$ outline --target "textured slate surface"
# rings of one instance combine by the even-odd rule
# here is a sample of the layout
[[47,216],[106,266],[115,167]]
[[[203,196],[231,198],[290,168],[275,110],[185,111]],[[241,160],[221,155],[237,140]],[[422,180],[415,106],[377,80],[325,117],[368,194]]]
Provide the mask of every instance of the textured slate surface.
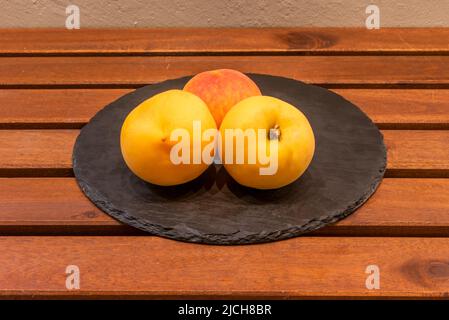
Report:
[[238,185],[226,172],[224,168],[212,166],[199,178],[189,183],[173,187],[161,187],[149,184],[134,176],[125,165],[120,152],[119,139],[121,126],[128,113],[141,102],[155,94],[173,88],[181,89],[189,77],[167,81],[157,84],[146,86],[122,97],[104,108],[82,129],[74,147],[73,164],[75,175],[82,190],[98,207],[120,221],[156,235],[184,241],[214,244],[242,244],[266,242],[289,238],[317,229],[341,219],[353,212],[372,195],[383,177],[386,166],[386,151],[381,133],[366,115],[355,106],[340,96],[325,89],[290,79],[264,75],[249,75],[260,87],[263,94],[280,98],[300,108],[309,120],[314,130],[316,141],[316,152],[310,167],[302,177],[291,185],[272,191],[255,190]]

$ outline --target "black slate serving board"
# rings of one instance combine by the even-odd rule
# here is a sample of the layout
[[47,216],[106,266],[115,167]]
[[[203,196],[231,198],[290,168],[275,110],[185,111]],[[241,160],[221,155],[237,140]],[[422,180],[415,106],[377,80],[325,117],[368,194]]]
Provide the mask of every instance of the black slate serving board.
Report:
[[289,238],[317,229],[341,219],[353,212],[374,193],[384,174],[386,166],[386,151],[381,133],[368,117],[357,107],[340,96],[323,88],[290,79],[265,75],[249,74],[251,78],[258,84],[263,94],[280,98],[298,107],[310,121],[316,140],[316,150],[311,165],[302,177],[290,185],[276,190],[256,190],[239,185],[227,174],[223,167],[211,166],[202,176],[188,183],[172,187],[160,187],[142,181],[127,168],[120,151],[119,140],[122,123],[130,111],[143,101],[156,94],[169,89],[181,89],[190,77],[181,78],[143,87],[118,99],[97,113],[87,125],[83,127],[74,147],[73,158],[74,172],[80,187],[90,200],[105,212],[124,223],[160,236],[184,241],[214,244],[244,244],[266,242]]

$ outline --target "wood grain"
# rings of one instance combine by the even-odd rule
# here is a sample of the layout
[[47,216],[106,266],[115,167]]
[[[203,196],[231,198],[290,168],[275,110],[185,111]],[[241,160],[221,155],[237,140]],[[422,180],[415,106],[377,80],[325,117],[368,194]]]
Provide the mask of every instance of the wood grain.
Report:
[[169,56],[167,57],[7,57],[0,58],[0,86],[4,88],[49,86],[54,87],[77,87],[81,86],[98,87],[133,87],[198,73],[207,70],[222,68],[236,69],[248,73],[261,73],[287,77],[314,84],[330,86],[355,86],[359,85],[390,86],[416,85],[423,86],[449,86],[449,56],[281,56],[202,56],[177,57]]
[[[70,172],[73,146],[79,130],[0,130],[0,168],[0,172],[4,175],[15,175],[35,169],[42,175],[46,170],[61,170]],[[414,176],[427,175],[449,176],[449,131],[439,130],[382,130],[388,154],[388,163],[387,167],[389,176]]]
[[47,175],[72,175],[71,157],[73,146],[80,130],[0,130],[0,154],[2,155],[0,159],[0,174],[9,175],[30,175],[34,176]]
[[0,91],[0,128],[80,128],[91,119],[93,115],[109,103],[132,90],[128,89],[62,89],[37,89],[4,89]]
[[[2,253],[2,263],[0,267],[0,295],[4,297],[87,297],[134,296],[154,298],[166,297],[254,297],[295,298],[318,297],[430,297],[439,298],[446,297],[449,289],[449,245],[446,238],[315,238],[305,237],[261,245],[241,246],[211,246],[182,243],[155,237],[0,237],[0,249]],[[381,274],[380,290],[367,290],[365,283],[367,276],[365,272],[368,265],[378,265]],[[69,291],[65,287],[66,277],[65,270],[68,265],[77,265],[80,272],[80,289]]]
[[447,54],[449,50],[449,30],[444,28],[403,29],[397,28],[383,28],[379,30],[368,30],[364,28],[261,28],[232,29],[228,28],[215,29],[207,28],[183,28],[159,29],[74,30],[56,29],[31,29],[0,30],[0,38],[2,42],[0,49],[0,55],[89,55],[172,54],[176,55],[195,54],[236,54],[240,53],[263,54],[365,54]]
[[418,176],[425,171],[429,177],[435,177],[448,176],[449,164],[449,131],[422,131],[418,130],[414,131],[400,130],[385,130],[383,131],[388,157],[388,165],[389,169],[388,176],[392,177],[413,176]]
[[376,124],[380,129],[449,129],[449,90],[430,90],[410,89],[406,90],[394,89],[334,89],[335,92],[341,95],[362,109]]
[[[128,89],[0,89],[0,128],[80,128],[91,119],[93,115],[109,103],[132,90]],[[359,106],[381,129],[449,129],[449,90],[436,89],[334,89],[332,90]]]
[[[139,231],[118,222],[94,206],[84,195],[79,188],[74,178],[0,178],[0,233],[4,235],[45,234],[62,234],[126,235],[144,234]],[[386,178],[372,197],[361,208],[347,218],[337,223],[315,232],[314,235],[347,235],[428,236],[449,236],[449,179],[394,179]]]

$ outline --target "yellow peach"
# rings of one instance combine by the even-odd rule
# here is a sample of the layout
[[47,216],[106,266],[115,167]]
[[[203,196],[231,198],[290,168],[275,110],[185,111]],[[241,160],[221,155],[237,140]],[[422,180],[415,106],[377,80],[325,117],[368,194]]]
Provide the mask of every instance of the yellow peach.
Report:
[[[231,109],[224,118],[220,128],[221,141],[219,145],[220,158],[227,172],[239,183],[245,186],[261,189],[276,189],[291,183],[300,177],[305,171],[311,162],[313,157],[315,146],[315,141],[312,127],[304,114],[294,106],[277,98],[266,96],[257,96],[242,100]],[[240,132],[240,136],[234,134]]]
[[[200,98],[193,94],[182,90],[170,90],[151,97],[132,110],[123,123],[121,131],[120,144],[123,157],[128,167],[135,175],[148,182],[159,185],[168,186],[184,183],[194,179],[206,170],[209,164],[203,161],[195,163],[191,158],[196,154],[201,154],[208,144],[207,140],[202,139],[202,135],[206,130],[210,129],[216,132],[215,122],[207,106]],[[174,161],[172,157],[174,148],[178,143],[178,139],[173,139],[173,133],[182,129],[186,134],[188,144],[187,151],[184,155],[188,155],[188,161],[182,163]],[[199,127],[195,129],[195,123],[199,123]],[[213,147],[210,155],[213,157]],[[197,138],[196,142],[192,141]]]

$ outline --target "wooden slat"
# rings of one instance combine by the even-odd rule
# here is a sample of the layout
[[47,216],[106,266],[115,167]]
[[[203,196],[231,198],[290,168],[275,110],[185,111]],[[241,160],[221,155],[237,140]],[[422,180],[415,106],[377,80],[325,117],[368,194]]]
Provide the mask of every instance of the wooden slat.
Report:
[[288,77],[311,83],[329,86],[381,85],[426,85],[445,86],[449,85],[449,56],[258,56],[205,56],[171,57],[25,57],[18,58],[8,57],[0,58],[0,87],[69,86],[112,86],[133,87],[196,73],[211,69],[226,68],[236,69],[248,73],[262,73]]
[[449,172],[449,131],[420,131],[384,130],[383,133],[388,155],[388,165],[389,171],[388,176],[395,177],[419,175],[424,172],[429,176],[448,176]]
[[[270,297],[281,298],[322,297],[430,297],[439,298],[446,297],[449,289],[449,267],[447,260],[449,253],[448,239],[435,238],[299,238],[267,244],[251,246],[213,246],[189,244],[153,237],[0,237],[0,249],[2,256],[0,267],[0,295],[8,297],[24,296],[83,297],[121,296],[172,297]],[[80,290],[66,290],[66,268],[69,264],[78,266],[80,273]],[[365,283],[368,276],[365,272],[368,265],[377,265],[380,270],[380,290],[367,290]]]
[[97,208],[86,198],[79,188],[74,178],[0,178],[0,225],[5,227],[10,226],[30,226],[34,225],[47,226],[61,226],[65,225],[69,226],[78,227],[85,225],[92,226],[120,226],[120,224]]
[[0,175],[19,175],[23,174],[28,175],[72,175],[72,169],[71,157],[73,146],[80,130],[0,130]]
[[25,90],[21,89],[4,89],[0,91],[0,128],[81,128],[85,123],[89,121],[94,114],[109,103],[132,90],[128,89],[71,89],[67,90],[51,89],[29,89]]
[[449,179],[385,178],[373,196],[360,208],[352,215],[334,225],[320,231],[320,233],[338,234],[381,235],[417,235],[449,236]]
[[364,28],[256,28],[244,29],[178,28],[177,29],[87,30],[44,29],[24,30],[0,30],[1,45],[0,54],[4,55],[21,54],[46,54],[50,55],[61,54],[97,54],[101,55],[112,54],[209,54],[225,53],[229,54],[244,53],[262,54],[266,53],[349,54],[359,54],[364,53],[377,54],[400,53],[440,54],[449,52],[449,30],[445,28],[403,29],[385,28],[378,30],[368,30]]
[[[141,234],[138,230],[127,226],[115,220],[94,206],[84,195],[80,190],[74,178],[0,178],[0,234],[94,234],[98,235],[103,234]],[[355,213],[334,225],[329,226],[314,233],[316,235],[380,235],[415,236],[419,235],[434,236],[449,236],[449,179],[396,179],[386,178],[372,197]]]
[[[79,132],[78,130],[0,130],[0,173],[13,175],[18,173],[22,170],[31,170],[36,169],[41,171],[54,169],[71,170],[71,159],[74,142]],[[449,131],[433,130],[428,131],[416,130],[382,130],[388,151],[388,169],[390,175],[400,176],[407,175],[428,175],[447,176],[449,172]]]
[[378,89],[374,90],[358,89],[335,89],[333,90],[358,106],[382,129],[449,129],[449,90],[430,90],[410,89],[406,90],[394,89]]
[[[132,90],[133,89],[0,89],[0,128],[79,128],[90,120],[93,115],[109,103]],[[334,89],[334,91],[356,104],[382,129],[449,129],[449,90],[435,89]]]

